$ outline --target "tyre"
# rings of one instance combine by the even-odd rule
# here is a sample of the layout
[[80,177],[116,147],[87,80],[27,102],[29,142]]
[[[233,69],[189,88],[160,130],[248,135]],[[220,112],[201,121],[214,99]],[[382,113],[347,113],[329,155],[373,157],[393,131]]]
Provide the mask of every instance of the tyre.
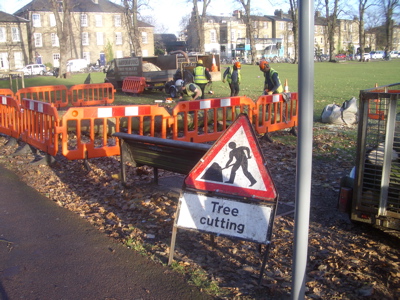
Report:
[[176,98],[177,96],[177,92],[175,86],[171,86],[169,89],[169,93],[172,98]]
[[45,75],[45,71],[41,70],[43,71],[40,71],[40,75],[44,76]]

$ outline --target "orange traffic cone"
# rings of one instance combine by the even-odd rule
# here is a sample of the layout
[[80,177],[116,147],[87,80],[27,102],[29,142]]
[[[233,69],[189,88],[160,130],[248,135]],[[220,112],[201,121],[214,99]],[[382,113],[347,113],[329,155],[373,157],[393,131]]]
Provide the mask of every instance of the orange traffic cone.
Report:
[[213,54],[212,64],[211,71],[214,72],[218,72],[218,67],[217,69],[215,57]]
[[288,82],[287,78],[285,81],[284,88],[284,92],[287,93],[289,92]]

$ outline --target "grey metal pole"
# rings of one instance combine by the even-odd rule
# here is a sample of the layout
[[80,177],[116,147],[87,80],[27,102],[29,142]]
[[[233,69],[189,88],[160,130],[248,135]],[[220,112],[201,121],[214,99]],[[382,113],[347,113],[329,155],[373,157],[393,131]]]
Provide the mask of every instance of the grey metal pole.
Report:
[[312,157],[313,129],[313,110],[314,58],[314,5],[313,0],[298,1],[299,5],[299,69],[298,73],[299,91],[299,117],[298,136],[297,157],[295,221],[294,236],[294,247],[292,268],[292,283],[291,300],[304,299],[305,295],[306,269],[307,261],[308,241],[311,189]]

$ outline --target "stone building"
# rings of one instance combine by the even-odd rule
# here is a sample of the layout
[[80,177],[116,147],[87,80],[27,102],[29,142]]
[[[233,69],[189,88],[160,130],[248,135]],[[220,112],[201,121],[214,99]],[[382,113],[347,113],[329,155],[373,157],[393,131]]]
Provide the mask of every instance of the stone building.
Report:
[[[71,11],[71,18],[70,41],[67,52],[69,54],[63,60],[82,58],[90,64],[100,63],[104,64],[106,61],[105,49],[110,47],[114,57],[118,58],[132,55],[132,44],[128,34],[125,15],[123,7],[107,0],[69,0]],[[42,63],[58,67],[60,55],[60,46],[57,34],[55,14],[51,11],[51,5],[50,0],[33,0],[13,14],[16,16],[22,17],[29,20],[28,34],[29,44],[29,51],[27,57],[28,62]],[[141,44],[143,56],[150,56],[154,55],[154,27],[138,20],[139,29],[141,36]]]
[[27,62],[28,48],[28,38],[27,34],[28,32],[27,28],[29,21],[13,15],[8,14],[4,12],[0,11],[0,71],[7,71],[20,68],[24,66]]

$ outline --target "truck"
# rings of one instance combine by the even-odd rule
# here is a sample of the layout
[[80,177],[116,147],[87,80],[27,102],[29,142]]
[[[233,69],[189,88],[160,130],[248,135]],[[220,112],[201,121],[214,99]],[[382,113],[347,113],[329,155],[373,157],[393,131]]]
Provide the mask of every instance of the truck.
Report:
[[[117,58],[110,61],[104,70],[106,74],[105,81],[113,84],[116,89],[121,89],[122,87],[124,78],[132,76],[145,78],[146,85],[145,89],[150,90],[163,90],[168,82],[174,81],[174,76],[178,70],[181,72],[191,72],[195,66],[198,59],[202,59],[205,66],[211,69],[214,60],[216,66],[214,68],[218,68],[218,72],[212,72],[213,80],[220,80],[221,77],[219,65],[219,55],[218,57],[207,55],[201,55],[189,56],[184,52],[179,50],[171,52],[169,55],[163,55],[151,57],[131,57]],[[169,93],[167,89],[165,93]]]

